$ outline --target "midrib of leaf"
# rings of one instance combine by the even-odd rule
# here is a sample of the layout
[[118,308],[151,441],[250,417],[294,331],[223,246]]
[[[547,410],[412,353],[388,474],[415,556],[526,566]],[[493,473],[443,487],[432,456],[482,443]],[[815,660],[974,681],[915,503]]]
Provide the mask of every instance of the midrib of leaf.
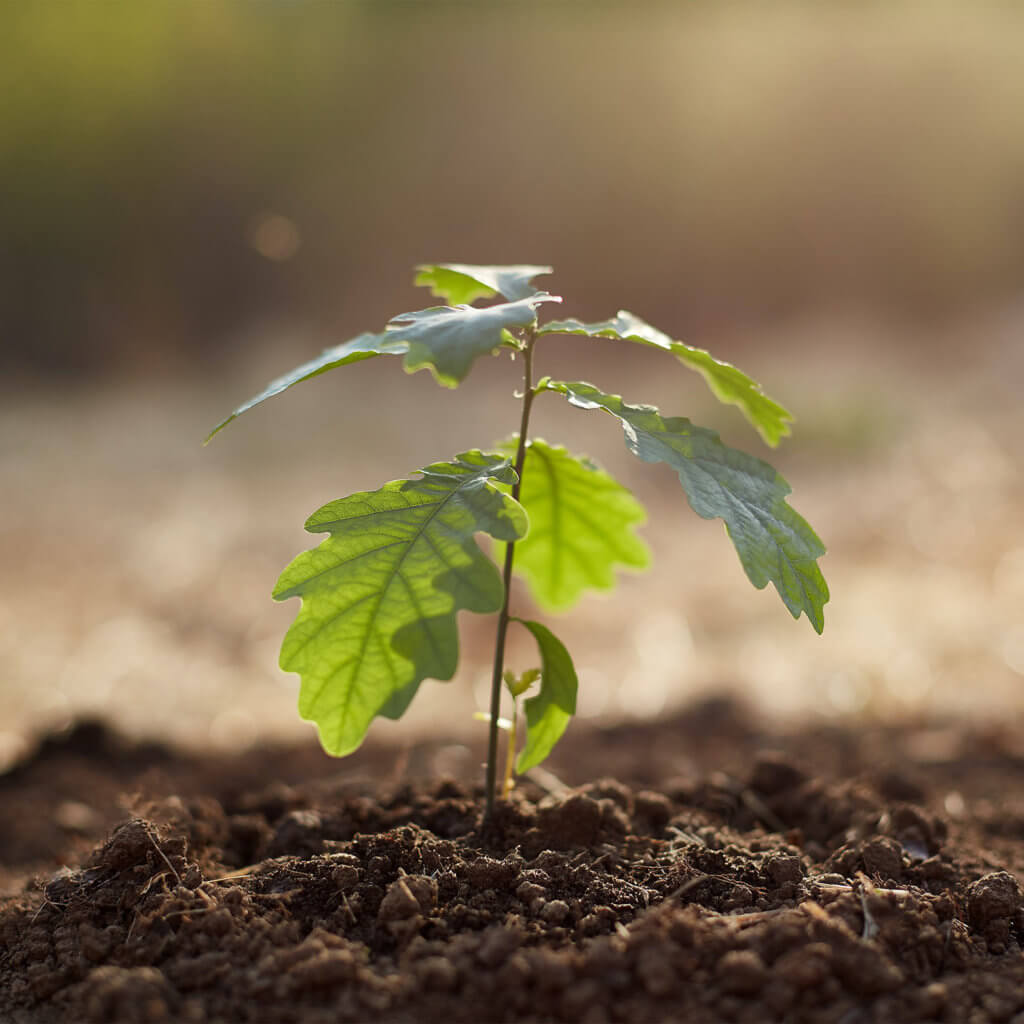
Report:
[[[701,470],[714,484],[719,489],[727,494],[730,500],[747,514],[759,521],[767,533],[775,539],[778,533],[770,527],[773,521],[768,516],[766,512],[747,500],[725,482],[716,478],[705,466],[717,466],[721,464],[711,460],[697,455],[686,455],[692,465],[698,466]],[[801,540],[792,530],[786,530],[787,534],[796,540]],[[780,569],[784,567],[785,563],[781,561],[782,549],[779,544]]]
[[[766,532],[776,540],[777,547],[776,560],[781,575],[794,578],[797,585],[804,596],[805,604],[811,604],[811,594],[804,581],[805,577],[802,573],[794,571],[794,562],[787,563],[784,557],[784,548],[782,543],[778,541],[776,531],[771,528],[770,521],[766,520],[764,514],[755,510],[755,515],[761,523]],[[800,540],[791,530],[786,530],[786,534],[791,537]]]
[[[406,550],[401,556],[393,571],[389,576],[386,584],[378,594],[375,608],[371,615],[371,623],[376,624],[377,614],[385,596],[390,590],[396,576],[400,576],[407,590],[410,584],[400,574],[401,569],[409,553],[422,536],[428,525],[434,520],[441,510],[458,492],[461,488],[457,487],[442,499],[437,505],[417,531],[412,541],[407,545]],[[372,631],[368,628],[365,632],[356,663],[358,669],[365,659],[366,650]],[[348,686],[344,702],[344,711],[347,713],[354,690],[354,686]]]
[[[338,674],[350,664],[353,659],[349,658],[338,665],[333,672],[329,675],[315,688],[313,700],[318,699],[324,688],[334,681]],[[333,618],[320,624],[311,636],[300,646],[299,650],[304,650],[312,640],[319,636],[322,631],[335,620]],[[345,608],[340,614],[346,614],[366,601],[371,599],[372,595],[367,595],[357,599]],[[346,711],[348,703],[346,699]]]

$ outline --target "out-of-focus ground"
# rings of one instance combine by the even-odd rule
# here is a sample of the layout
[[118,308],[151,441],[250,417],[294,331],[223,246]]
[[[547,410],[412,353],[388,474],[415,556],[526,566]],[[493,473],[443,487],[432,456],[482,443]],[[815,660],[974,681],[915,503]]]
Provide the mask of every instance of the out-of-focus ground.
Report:
[[[537,432],[594,455],[635,489],[651,510],[648,537],[657,559],[649,574],[625,577],[614,595],[593,597],[551,624],[577,656],[582,716],[652,716],[701,692],[738,691],[773,712],[1006,716],[1024,711],[1024,411],[1017,389],[1024,367],[1024,310],[1007,311],[936,335],[933,360],[921,344],[905,359],[899,337],[876,324],[834,321],[797,324],[763,341],[751,370],[800,414],[795,436],[771,455],[794,486],[793,503],[820,532],[830,549],[823,565],[833,593],[823,637],[790,617],[773,592],[751,589],[719,524],[696,519],[670,470],[634,463],[613,420],[547,403],[536,408]],[[304,385],[243,418],[203,451],[198,440],[224,409],[263,379],[247,369],[233,392],[183,381],[137,383],[86,395],[25,392],[8,398],[0,415],[4,499],[0,548],[7,584],[0,595],[3,729],[0,752],[10,759],[34,730],[85,714],[101,714],[130,731],[193,744],[235,745],[308,731],[295,714],[296,678],[276,669],[277,645],[297,606],[272,604],[268,594],[282,566],[315,539],[300,531],[305,516],[321,503],[503,435],[515,421],[514,368],[503,359],[479,365],[459,392],[443,392],[425,372],[407,378],[387,360],[353,366]],[[549,341],[551,367],[602,351],[594,378],[723,428],[728,438],[758,452],[761,443],[731,411],[714,409],[699,378],[671,364],[659,375],[627,346],[616,374],[612,342]],[[403,724],[379,723],[374,728],[481,732],[471,713],[484,704],[492,619],[463,615],[465,659],[454,683],[426,683]],[[533,660],[528,646],[515,645],[513,655]]]
[[[0,127],[0,467],[0,766],[18,755],[35,731],[96,712],[133,732],[228,747],[308,730],[295,716],[296,682],[276,669],[278,643],[296,608],[268,599],[279,570],[310,542],[300,524],[320,503],[504,436],[516,426],[513,368],[486,360],[455,394],[379,359],[310,382],[241,419],[203,451],[199,440],[234,405],[316,351],[432,301],[407,284],[417,261],[553,262],[567,315],[603,318],[621,306],[747,370],[798,416],[794,437],[769,454],[733,410],[717,408],[698,378],[648,352],[575,339],[552,341],[540,354],[542,373],[584,379],[720,429],[726,440],[775,461],[794,486],[793,502],[830,546],[823,567],[833,591],[823,638],[747,583],[720,525],[693,517],[671,472],[631,460],[612,421],[547,402],[537,406],[536,432],[598,458],[648,503],[655,568],[552,623],[578,659],[584,716],[651,715],[698,692],[737,691],[778,713],[1009,715],[1021,710],[1024,678],[1024,516],[1019,385],[1024,369],[1024,62],[1024,7],[1000,3],[409,4],[188,2],[136,5],[21,5],[4,11]],[[465,619],[463,667],[453,684],[426,683],[407,720],[378,730],[482,730],[472,719],[487,669],[492,623]]]

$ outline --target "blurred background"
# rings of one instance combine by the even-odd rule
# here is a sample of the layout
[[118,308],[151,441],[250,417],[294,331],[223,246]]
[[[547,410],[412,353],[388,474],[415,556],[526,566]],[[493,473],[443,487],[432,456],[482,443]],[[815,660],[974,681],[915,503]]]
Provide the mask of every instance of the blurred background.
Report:
[[[555,339],[539,352],[540,372],[579,377],[721,430],[727,441],[771,459],[794,485],[793,501],[830,547],[822,566],[833,590],[824,637],[790,618],[774,594],[751,589],[720,526],[693,517],[670,470],[631,463],[613,421],[552,404],[537,405],[536,433],[593,455],[648,503],[655,568],[551,624],[578,658],[582,715],[612,718],[655,715],[701,693],[740,693],[775,715],[1009,715],[1024,707],[1024,411],[1024,129],[1024,7],[1010,3],[445,3],[181,0],[7,5],[1,13],[0,125],[0,766],[15,759],[35,732],[96,713],[137,734],[229,747],[310,733],[294,712],[298,681],[276,669],[278,642],[297,609],[268,600],[279,570],[312,540],[300,525],[319,504],[509,434],[517,423],[515,367],[485,359],[454,394],[380,359],[318,378],[253,411],[202,450],[200,440],[236,404],[317,351],[434,301],[410,283],[417,262],[552,263],[565,314],[600,319],[623,307],[747,370],[798,417],[794,436],[770,454],[734,410],[716,407],[699,378],[653,353],[600,341]],[[463,667],[445,692],[425,683],[407,722],[374,726],[383,737],[443,727],[483,745],[472,711],[483,699],[492,623],[466,620]]]

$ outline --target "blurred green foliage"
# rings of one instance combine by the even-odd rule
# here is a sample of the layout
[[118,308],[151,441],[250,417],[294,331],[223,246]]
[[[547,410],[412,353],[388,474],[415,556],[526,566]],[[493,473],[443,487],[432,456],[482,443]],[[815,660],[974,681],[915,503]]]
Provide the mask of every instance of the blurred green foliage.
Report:
[[562,265],[565,289],[583,297],[585,316],[607,317],[606,292],[652,319],[663,315],[697,330],[747,317],[768,317],[817,304],[867,304],[934,316],[1017,289],[1024,258],[1024,63],[1019,59],[1024,7],[980,2],[947,3],[437,4],[196,0],[13,4],[3,10],[4,59],[0,61],[0,194],[4,194],[0,272],[0,365],[53,372],[126,364],[185,365],[253,322],[279,316],[328,333],[379,327],[372,313],[412,297],[378,290],[427,255],[478,262],[518,262],[526,253]]

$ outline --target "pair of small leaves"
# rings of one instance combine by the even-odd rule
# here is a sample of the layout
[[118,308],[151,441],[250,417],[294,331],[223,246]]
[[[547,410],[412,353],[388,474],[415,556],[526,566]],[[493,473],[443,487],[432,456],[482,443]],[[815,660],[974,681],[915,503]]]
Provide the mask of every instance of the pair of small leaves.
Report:
[[[540,679],[540,691],[525,701],[527,724],[527,740],[515,761],[517,774],[523,774],[544,761],[563,734],[576,708],[578,684],[574,666],[567,650],[548,628],[537,622],[511,618],[531,632],[536,640],[542,661],[542,667],[530,669],[519,675],[507,670],[503,676],[507,689],[515,702]],[[513,720],[499,719],[499,726],[511,730],[510,744],[515,737],[516,727]],[[479,715],[484,721],[490,718],[486,715]]]

